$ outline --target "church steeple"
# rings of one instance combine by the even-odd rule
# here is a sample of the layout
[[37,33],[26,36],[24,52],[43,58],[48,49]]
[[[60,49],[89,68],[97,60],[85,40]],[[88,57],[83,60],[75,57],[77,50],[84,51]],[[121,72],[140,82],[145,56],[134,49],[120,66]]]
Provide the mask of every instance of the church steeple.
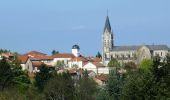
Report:
[[108,64],[104,61],[111,59],[110,55],[110,51],[112,51],[114,45],[113,38],[113,34],[110,23],[108,15],[107,15],[104,28],[104,31],[102,35],[102,60],[104,65],[106,65]]
[[104,31],[105,32],[106,31],[111,32],[111,27],[108,15],[107,15],[105,24]]

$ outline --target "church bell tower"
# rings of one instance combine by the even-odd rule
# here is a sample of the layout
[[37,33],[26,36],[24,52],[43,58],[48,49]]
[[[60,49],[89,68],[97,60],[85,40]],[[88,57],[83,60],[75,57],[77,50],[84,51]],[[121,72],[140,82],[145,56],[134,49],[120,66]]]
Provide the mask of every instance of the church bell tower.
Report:
[[107,64],[106,62],[110,60],[110,52],[113,48],[114,44],[113,43],[113,34],[110,23],[109,18],[107,15],[106,19],[104,29],[102,36],[102,61],[104,65],[108,65]]

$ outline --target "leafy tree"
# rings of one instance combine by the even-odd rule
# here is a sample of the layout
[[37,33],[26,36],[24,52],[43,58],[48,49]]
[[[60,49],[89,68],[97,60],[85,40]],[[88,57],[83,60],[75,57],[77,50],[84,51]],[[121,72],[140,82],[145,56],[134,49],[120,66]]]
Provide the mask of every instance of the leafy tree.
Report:
[[52,53],[52,55],[58,54],[59,52],[60,51],[53,50]]
[[10,50],[2,49],[0,49],[0,54],[2,53],[6,53],[11,51]]
[[[127,77],[127,79],[126,83],[123,88],[123,92],[122,99],[131,100],[133,99],[138,100],[165,100],[170,99],[170,85],[169,87],[170,81],[169,82],[170,74],[170,58],[168,55],[164,61],[165,62],[161,62],[159,57],[155,57],[153,60],[153,64],[152,64],[149,63],[151,65],[146,67],[148,67],[147,71],[145,68],[146,68],[144,63],[144,69],[142,65],[139,70],[135,72],[134,72]],[[148,63],[146,64],[147,66],[148,64]]]
[[153,63],[152,59],[143,59],[140,64],[140,68],[144,70],[145,71],[150,71],[151,67],[152,69]]
[[133,71],[137,69],[137,65],[133,62],[127,62],[126,64],[125,62],[124,68],[128,71]]
[[112,58],[108,64],[108,67],[120,67],[120,63],[114,58]]
[[38,88],[41,92],[43,90],[46,83],[50,78],[51,77],[51,73],[49,71],[48,67],[44,64],[42,64],[39,69],[40,71],[41,72],[37,72],[35,78],[35,86],[38,87]]
[[124,74],[120,74],[118,73],[118,69],[114,70],[111,70],[109,74],[109,78],[107,83],[106,84],[106,90],[110,99],[117,100],[119,100],[122,92],[122,88],[124,84]]
[[73,64],[72,67],[72,68],[76,68],[77,70],[78,66],[77,64]]
[[96,57],[101,58],[102,58],[102,56],[99,51],[96,55]]
[[105,88],[107,87],[102,87],[104,88],[100,88],[97,93],[96,100],[111,100],[112,99],[109,95],[106,89]]
[[18,56],[16,53],[15,55],[14,59],[15,58],[10,64],[12,70],[13,76],[13,81],[16,86],[14,87],[19,90],[20,93],[25,93],[29,87],[31,83],[27,72],[22,70],[22,68],[20,64],[20,62],[18,58]]
[[3,59],[1,60],[0,61],[0,90],[2,91],[6,88],[10,87],[13,83],[13,75],[12,70],[9,63],[4,59]]
[[0,86],[1,90],[4,90],[6,88],[10,89],[12,88],[16,88],[20,91],[18,92],[24,93],[28,88],[30,84],[30,81],[28,77],[27,73],[23,72],[21,67],[17,60],[17,59],[10,63],[9,63],[4,59],[3,58],[0,62]]
[[133,100],[131,99],[138,100],[151,100],[147,97],[146,96],[147,92],[148,94],[147,90],[150,88],[148,87],[150,84],[151,79],[152,81],[152,75],[149,73],[147,73],[141,70],[140,70],[136,72],[131,72],[129,76],[130,77],[127,77],[126,83],[123,88],[122,93],[121,99],[124,100],[124,99],[129,100]]
[[46,100],[74,100],[75,94],[74,82],[69,73],[63,73],[61,74],[56,74],[53,78],[49,80],[45,87],[44,92]]
[[61,69],[65,67],[64,61],[57,61],[56,66],[55,65],[56,69]]
[[92,79],[88,77],[87,71],[87,69],[84,73],[83,77],[79,80],[76,86],[76,100],[95,100],[96,96],[97,88],[97,83]]
[[89,77],[87,69],[86,68],[84,72],[83,70],[83,76],[84,78],[88,78]]
[[24,100],[27,98],[23,97],[25,96],[20,94],[20,93],[17,89],[13,88],[9,89],[7,89],[3,91],[0,91],[0,100]]

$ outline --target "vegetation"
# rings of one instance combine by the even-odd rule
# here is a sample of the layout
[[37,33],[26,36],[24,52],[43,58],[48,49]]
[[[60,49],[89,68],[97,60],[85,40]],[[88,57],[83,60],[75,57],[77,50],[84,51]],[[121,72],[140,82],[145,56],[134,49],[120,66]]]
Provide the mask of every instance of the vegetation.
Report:
[[112,58],[108,64],[108,67],[120,67],[120,63],[114,58]]
[[96,96],[95,94],[97,91],[97,84],[93,79],[89,78],[87,71],[88,70],[85,70],[82,78],[77,82],[76,91],[76,99],[79,100],[95,100]]
[[50,53],[53,55],[58,54],[60,52],[55,50],[54,50]]
[[49,80],[45,87],[44,92],[44,93],[46,100],[74,100],[75,90],[74,86],[74,82],[71,77],[69,73],[64,73],[60,74],[55,74],[53,78]]
[[55,66],[56,71],[57,70],[61,69],[65,67],[64,61],[57,61],[56,65]]
[[140,68],[145,71],[150,71],[150,69],[151,69],[153,65],[153,61],[150,59],[145,59],[143,60],[142,60],[140,64]]
[[[140,66],[141,67],[137,69],[132,71],[128,70],[126,73],[122,74],[116,73],[118,71],[114,72],[111,72],[109,76],[109,79],[104,88],[100,90],[100,92],[98,95],[98,100],[142,100],[165,100],[170,99],[170,86],[167,84],[170,84],[169,77],[170,79],[170,58],[169,54],[163,62],[161,62],[159,57],[152,58],[154,59],[152,60],[146,59],[141,62]],[[130,63],[132,64],[128,64],[128,68],[134,66],[134,64]],[[125,66],[127,66],[126,63]]]
[[96,57],[101,58],[102,58],[102,56],[99,51],[96,55]]
[[6,53],[11,51],[10,50],[2,49],[0,49],[0,54],[2,53]]
[[37,72],[35,78],[35,86],[38,87],[39,90],[42,91],[43,91],[45,85],[50,78],[51,76],[50,70],[48,68],[45,64],[42,64],[39,69],[40,71],[41,72]]
[[[163,61],[158,57],[153,58],[152,60],[146,59],[142,61],[138,68],[133,62],[129,62],[124,64],[124,68],[127,70],[126,73],[119,73],[120,68],[115,65],[119,65],[117,61],[112,59],[112,65],[116,66],[115,70],[113,70],[110,72],[108,80],[104,86],[98,86],[93,79],[88,76],[87,70],[84,71],[80,79],[76,80],[67,72],[58,74],[55,70],[51,72],[48,67],[42,64],[40,68],[40,72],[36,73],[35,77],[33,82],[31,82],[25,71],[22,71],[19,61],[15,60],[11,62],[9,62],[4,59],[0,60],[0,100],[69,100],[126,100],[166,100],[170,99],[170,60],[169,54]],[[130,70],[134,68],[136,70]]]

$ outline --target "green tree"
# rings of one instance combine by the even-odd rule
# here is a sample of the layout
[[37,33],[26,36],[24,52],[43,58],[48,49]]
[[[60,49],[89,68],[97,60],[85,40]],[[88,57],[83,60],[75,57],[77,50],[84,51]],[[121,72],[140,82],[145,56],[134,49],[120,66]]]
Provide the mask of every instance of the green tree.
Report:
[[96,57],[101,58],[102,58],[102,56],[99,51],[96,55]]
[[112,58],[108,64],[108,67],[120,67],[120,63],[114,58]]
[[77,70],[78,66],[77,64],[73,64],[72,67],[72,68],[76,68]]
[[38,88],[41,92],[43,90],[46,83],[50,78],[51,77],[51,73],[48,71],[50,71],[46,65],[44,64],[42,64],[39,69],[40,71],[36,73],[35,80],[35,86],[38,87]]
[[[123,88],[121,98],[123,100],[133,100],[131,99],[138,100],[150,100],[147,96],[146,98],[146,94],[149,93],[146,91],[150,88],[148,87],[150,84],[151,79],[152,81],[152,75],[149,73],[147,73],[141,70],[140,70],[136,72],[131,72],[129,76],[130,77],[127,77],[126,83]],[[150,99],[152,100],[154,99]]]
[[92,79],[88,77],[87,71],[85,71],[83,77],[77,82],[76,89],[76,100],[95,100],[96,96],[97,88],[97,83]]
[[55,66],[56,68],[54,69],[61,69],[65,67],[64,61],[57,61],[56,65]]
[[124,68],[128,71],[133,71],[137,70],[137,65],[133,62],[128,62],[124,64]]
[[11,51],[10,50],[2,49],[0,49],[0,54],[2,53],[6,53]]
[[120,74],[118,73],[118,69],[114,70],[111,70],[109,74],[109,78],[107,83],[106,84],[106,90],[110,99],[117,100],[119,100],[122,92],[122,88],[124,84],[124,74]]
[[58,51],[54,50],[50,53],[52,53],[52,55],[58,54],[60,52]]
[[1,60],[0,61],[0,90],[2,91],[6,88],[8,88],[13,85],[11,84],[14,84],[13,81],[13,75],[12,70],[9,63],[4,59],[3,59]]
[[151,67],[152,69],[153,63],[152,59],[143,59],[140,64],[140,68],[144,70],[145,71],[150,71]]
[[75,93],[74,82],[69,73],[63,73],[61,74],[55,74],[55,75],[52,79],[51,78],[48,82],[45,87],[44,92],[46,100],[75,100],[74,97],[75,97]]
[[130,100],[134,99],[135,100],[165,100],[170,99],[170,85],[169,87],[170,81],[169,82],[170,74],[170,58],[168,55],[164,61],[165,62],[161,62],[159,57],[155,57],[153,60],[153,64],[150,64],[150,66],[146,66],[149,67],[146,71],[145,67],[146,69],[145,65],[143,69],[143,66],[141,66],[138,71],[132,73],[125,79],[127,80],[126,83],[123,88],[122,99]]

